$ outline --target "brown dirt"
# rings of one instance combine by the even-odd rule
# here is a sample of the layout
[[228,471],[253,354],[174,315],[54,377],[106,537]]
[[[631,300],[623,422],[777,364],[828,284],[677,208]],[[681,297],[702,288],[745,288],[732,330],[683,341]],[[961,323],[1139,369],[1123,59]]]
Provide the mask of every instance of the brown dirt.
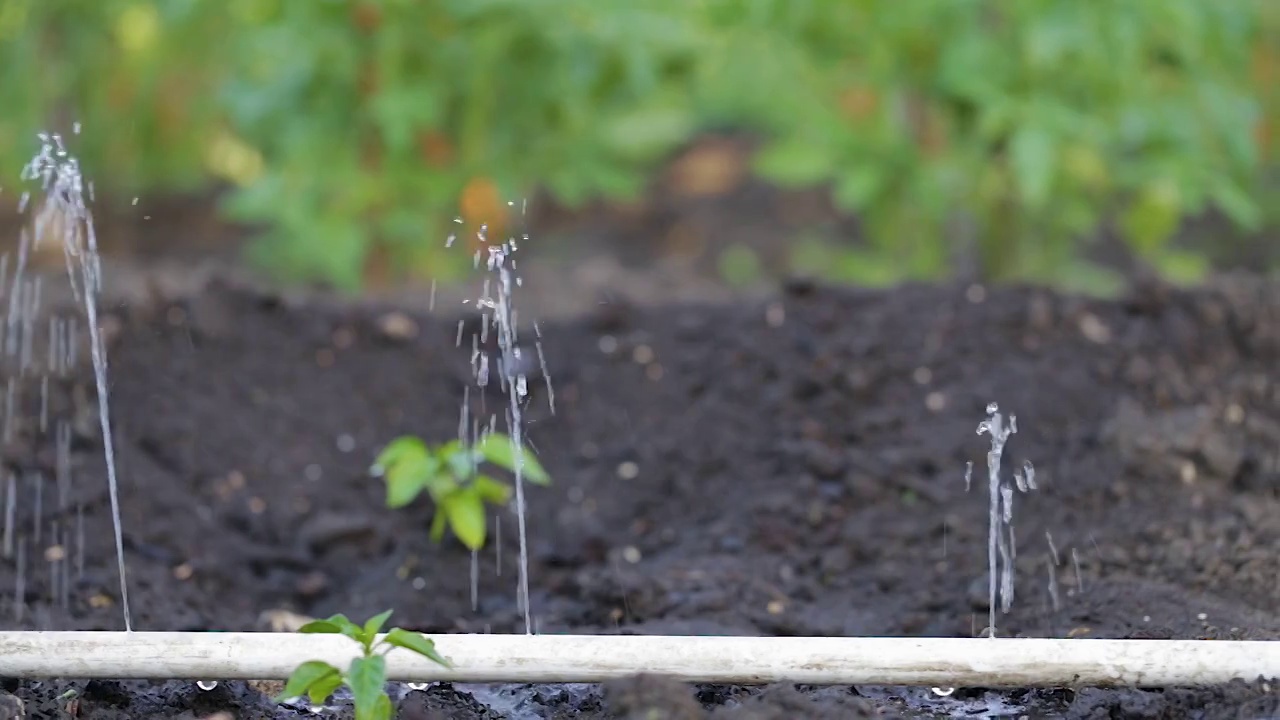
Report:
[[[1280,403],[1274,371],[1280,361],[1280,287],[1234,277],[1211,289],[1188,291],[1149,286],[1116,303],[1079,299],[1032,288],[906,287],[884,293],[835,290],[797,282],[766,301],[720,306],[633,307],[617,301],[540,327],[555,394],[555,415],[539,381],[527,410],[529,439],[557,482],[529,491],[533,605],[541,632],[811,635],[973,636],[986,618],[985,439],[974,434],[989,401],[1018,416],[1005,467],[1034,462],[1040,490],[1017,497],[1018,594],[1001,635],[1280,639],[1280,462]],[[438,442],[456,436],[469,359],[455,344],[458,317],[416,313],[417,336],[398,340],[380,329],[390,308],[293,297],[214,282],[199,292],[109,307],[112,409],[117,436],[133,613],[139,629],[200,631],[261,628],[264,610],[363,617],[393,607],[395,624],[434,633],[517,630],[515,522],[503,523],[500,577],[496,548],[481,554],[478,606],[471,605],[468,553],[452,540],[436,546],[427,540],[428,504],[388,512],[367,467],[383,443],[407,432]],[[402,696],[400,717],[716,717],[935,717],[1000,706],[1013,716],[1091,718],[1263,718],[1280,716],[1278,685],[1256,682],[1202,690],[961,691],[946,701],[909,688],[693,688],[642,677],[605,686],[472,687],[443,685]],[[27,548],[23,618],[4,612],[3,628],[118,629],[121,625],[100,442],[93,423],[92,383],[82,354],[74,376],[51,384],[50,417],[74,421],[73,479],[65,512],[56,503],[54,438],[30,419],[6,449],[7,464],[20,476],[18,533]],[[205,693],[188,683],[89,683],[61,680],[8,685],[33,710],[55,718],[73,701],[77,717],[294,717],[242,682]],[[55,531],[68,538],[76,505],[84,512],[84,571],[60,606],[43,555]],[[1047,532],[1057,547],[1060,608],[1049,601]],[[36,418],[39,380],[29,373],[19,417]],[[501,411],[500,396],[472,393],[478,416]],[[41,540],[34,538],[34,487],[44,482]],[[0,593],[13,597],[15,560],[0,565]],[[965,463],[974,462],[974,488],[965,490]]]

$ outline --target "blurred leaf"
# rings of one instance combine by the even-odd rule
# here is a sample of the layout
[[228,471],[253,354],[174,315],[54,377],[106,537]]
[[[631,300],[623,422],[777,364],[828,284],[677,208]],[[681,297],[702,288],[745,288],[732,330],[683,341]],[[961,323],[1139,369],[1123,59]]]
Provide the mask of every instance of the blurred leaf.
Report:
[[1060,287],[1069,292],[1076,292],[1099,298],[1117,298],[1128,284],[1124,276],[1114,270],[1084,261],[1073,261],[1060,268],[1056,283]]
[[447,513],[443,509],[443,507],[438,507],[433,517],[429,532],[429,537],[432,541],[437,543],[443,539],[445,530],[447,529],[448,521]]
[[434,476],[439,472],[439,461],[432,455],[422,441],[414,437],[401,437],[389,444],[379,455],[373,467],[373,475],[384,475],[387,488],[386,504],[390,508],[404,507],[413,501]]
[[440,121],[442,110],[438,98],[429,86],[405,86],[391,89],[375,96],[371,103],[371,109],[386,142],[387,149],[397,153],[407,152],[420,128],[433,127]]
[[718,259],[718,268],[721,276],[729,285],[741,288],[749,285],[759,280],[762,272],[760,260],[756,252],[749,247],[739,244],[732,244],[721,252]]
[[450,526],[460,541],[469,549],[475,551],[483,547],[486,531],[486,519],[483,500],[475,488],[468,486],[460,489],[444,498],[441,508],[448,519]]
[[1168,249],[1154,258],[1157,269],[1162,277],[1175,284],[1189,285],[1198,283],[1203,281],[1209,270],[1208,260],[1204,256],[1175,249]]
[[497,505],[504,505],[508,502],[513,491],[510,486],[485,475],[476,475],[472,482],[477,492],[484,501]]
[[307,661],[299,665],[289,677],[281,694],[275,699],[277,703],[306,695],[316,705],[322,704],[342,683],[341,673],[338,669],[322,661]]
[[1131,247],[1144,257],[1151,257],[1162,248],[1177,229],[1180,211],[1177,189],[1169,181],[1158,181],[1147,186],[1140,194],[1137,200],[1124,211],[1120,223],[1125,239]]
[[605,140],[610,149],[619,156],[636,161],[649,161],[670,150],[688,137],[694,126],[693,119],[685,108],[656,106],[639,109],[622,114],[612,119],[603,130]]
[[1262,226],[1262,210],[1258,203],[1238,186],[1229,180],[1224,178],[1214,185],[1209,192],[1215,203],[1238,227],[1248,231],[1258,231]]
[[1010,140],[1010,161],[1022,201],[1033,209],[1038,209],[1044,206],[1048,200],[1052,181],[1056,168],[1056,155],[1053,137],[1049,133],[1038,127],[1028,126],[1017,129]]
[[860,210],[871,204],[882,187],[884,178],[880,167],[868,162],[849,169],[841,174],[837,181],[834,198],[839,207],[851,211]]
[[519,463],[522,477],[536,484],[543,485],[550,485],[550,477],[529,449],[524,447],[518,454],[515,444],[509,436],[498,433],[490,433],[482,438],[477,444],[475,450],[479,457],[514,473]]
[[801,186],[817,184],[827,179],[834,169],[834,159],[831,154],[822,144],[811,142],[805,138],[797,137],[779,140],[770,144],[755,156],[754,163],[756,170],[764,176],[780,184],[788,186]]

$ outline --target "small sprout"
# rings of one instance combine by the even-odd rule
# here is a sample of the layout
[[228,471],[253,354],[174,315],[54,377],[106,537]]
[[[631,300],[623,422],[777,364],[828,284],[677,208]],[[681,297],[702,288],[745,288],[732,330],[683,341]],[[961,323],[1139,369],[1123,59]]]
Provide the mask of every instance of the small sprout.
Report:
[[329,633],[345,635],[360,645],[361,655],[353,660],[345,674],[335,666],[323,661],[307,661],[298,666],[288,680],[282,693],[275,701],[280,702],[305,695],[315,705],[322,704],[337,690],[345,684],[350,690],[354,699],[356,720],[390,720],[392,713],[391,701],[385,692],[386,676],[385,654],[395,646],[416,653],[446,668],[451,666],[436,650],[433,641],[420,634],[393,627],[383,637],[378,636],[392,611],[388,610],[371,618],[360,625],[339,614],[303,625],[298,632],[313,634]]
[[522,478],[539,485],[550,485],[550,477],[530,451],[516,447],[508,436],[492,432],[470,447],[457,440],[432,448],[416,437],[401,437],[391,443],[380,453],[370,473],[386,480],[386,506],[393,509],[408,506],[425,490],[437,508],[430,529],[430,537],[438,543],[448,528],[468,548],[474,551],[483,547],[487,533],[485,504],[504,505],[509,502],[513,491],[510,485],[478,471],[479,464],[486,462],[513,473],[519,471]]

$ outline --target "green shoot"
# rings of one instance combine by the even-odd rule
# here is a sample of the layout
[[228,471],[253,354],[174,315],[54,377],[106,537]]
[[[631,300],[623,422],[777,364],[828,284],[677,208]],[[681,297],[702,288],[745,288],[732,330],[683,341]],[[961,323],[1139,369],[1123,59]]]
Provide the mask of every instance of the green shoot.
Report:
[[355,720],[390,720],[392,713],[391,701],[385,691],[386,677],[385,654],[394,646],[414,652],[447,668],[451,665],[435,649],[434,642],[423,635],[393,627],[382,638],[377,637],[392,611],[388,610],[371,618],[361,626],[340,613],[326,619],[313,621],[302,626],[298,632],[315,634],[328,633],[345,635],[360,645],[362,655],[352,660],[345,674],[337,667],[322,661],[307,661],[298,666],[288,680],[277,702],[305,695],[318,706],[344,684],[350,689],[355,703]]
[[467,548],[474,551],[483,547],[487,533],[485,503],[504,506],[510,499],[513,491],[510,485],[477,470],[484,461],[515,473],[518,462],[524,479],[539,485],[550,485],[551,479],[528,448],[519,459],[509,436],[491,432],[474,445],[468,446],[456,440],[432,448],[416,437],[406,436],[394,440],[380,453],[372,469],[373,475],[385,477],[387,508],[401,508],[411,503],[425,490],[437,508],[430,529],[431,540],[439,542],[448,527]]

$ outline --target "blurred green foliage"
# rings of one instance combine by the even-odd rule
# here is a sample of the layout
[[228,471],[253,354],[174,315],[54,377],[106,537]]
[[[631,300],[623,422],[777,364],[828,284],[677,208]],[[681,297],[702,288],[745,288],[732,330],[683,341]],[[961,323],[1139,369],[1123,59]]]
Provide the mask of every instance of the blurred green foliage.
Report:
[[519,231],[520,199],[539,187],[569,206],[597,197],[629,198],[641,191],[653,165],[703,128],[731,126],[759,130],[770,140],[756,159],[756,172],[783,185],[830,184],[836,202],[864,220],[870,244],[841,261],[853,279],[870,284],[939,277],[951,268],[956,238],[970,238],[985,276],[1108,284],[1110,278],[1083,264],[1081,240],[1106,225],[1171,278],[1195,279],[1205,260],[1169,246],[1180,221],[1214,207],[1247,232],[1277,220],[1264,212],[1264,171],[1275,161],[1280,15],[1273,0],[1128,0],[1122,3],[1069,0],[631,0],[627,3],[569,0],[8,0],[0,8],[0,164],[16,173],[31,152],[34,131],[81,121],[86,131],[75,147],[99,184],[119,195],[193,189],[214,178],[233,184],[227,212],[265,228],[255,256],[290,279],[322,278],[348,289],[381,272],[443,277],[470,266],[470,253],[444,248],[451,230],[467,244],[483,224],[494,238]]

